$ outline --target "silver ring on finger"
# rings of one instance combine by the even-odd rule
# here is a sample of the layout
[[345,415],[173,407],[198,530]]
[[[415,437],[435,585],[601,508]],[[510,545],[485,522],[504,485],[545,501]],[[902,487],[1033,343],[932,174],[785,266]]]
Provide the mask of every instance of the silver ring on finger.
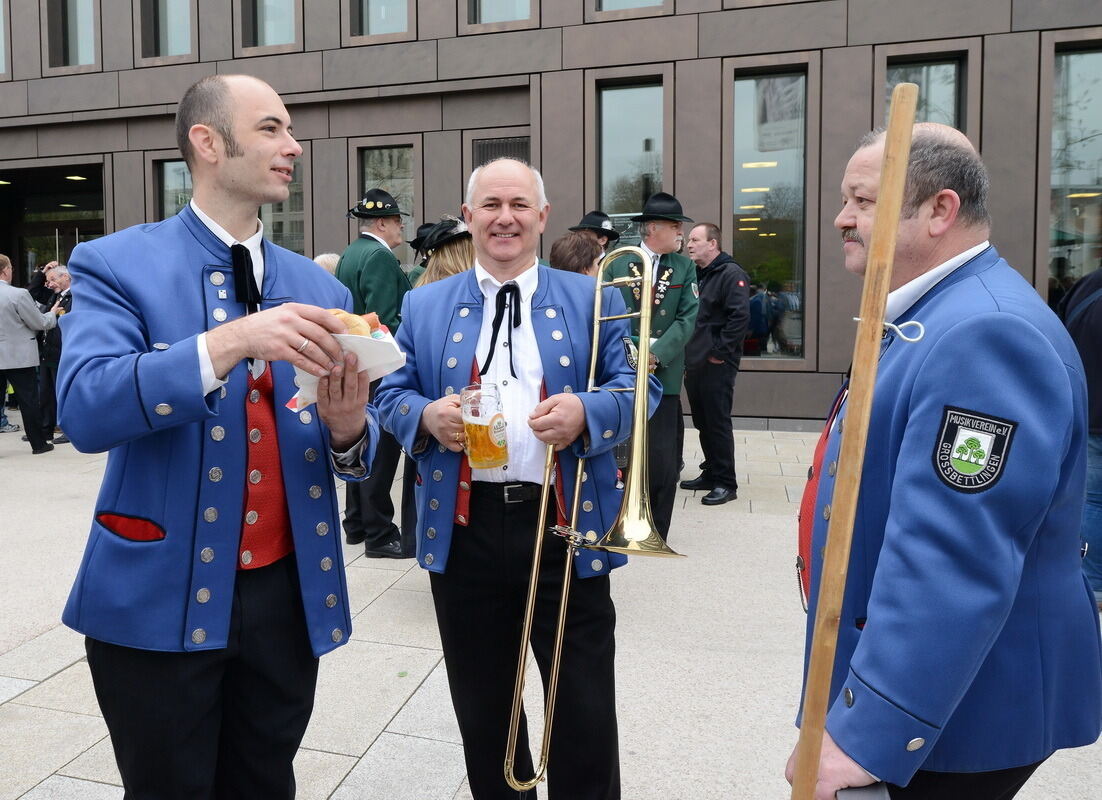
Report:
[[303,342],[301,344],[297,349],[296,353],[302,354],[311,342],[308,338],[304,338]]

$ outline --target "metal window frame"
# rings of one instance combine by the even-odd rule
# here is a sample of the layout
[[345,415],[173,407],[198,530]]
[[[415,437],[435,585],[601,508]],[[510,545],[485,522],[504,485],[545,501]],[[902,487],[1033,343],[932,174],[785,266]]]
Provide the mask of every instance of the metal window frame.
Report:
[[145,67],[198,62],[198,0],[189,0],[190,26],[190,47],[188,53],[175,56],[144,56],[143,42],[147,36],[156,36],[152,28],[152,21],[147,16],[145,7],[148,2],[155,2],[155,0],[132,0],[134,60],[135,67]]
[[529,0],[529,15],[526,19],[504,22],[482,23],[474,23],[469,21],[472,4],[480,0],[456,0],[457,35],[459,36],[540,28],[541,10],[541,0]]
[[[360,150],[368,149],[382,149],[400,147],[412,147],[414,178],[414,207],[410,209],[412,226],[415,230],[420,221],[424,221],[424,161],[423,134],[417,133],[349,138],[347,143],[348,207],[352,207],[362,195],[360,182],[361,174]],[[353,218],[348,221],[349,242],[355,240],[359,235],[359,220]]]
[[295,29],[295,38],[294,42],[278,45],[245,45],[246,34],[251,27],[251,15],[246,13],[246,3],[250,8],[259,0],[233,0],[232,6],[233,16],[233,27],[236,34],[234,41],[234,58],[301,52],[304,47],[303,0],[292,0]]
[[821,125],[821,51],[803,51],[771,55],[723,58],[723,132],[721,161],[722,177],[721,219],[722,245],[727,252],[733,252],[734,233],[728,222],[734,218],[734,83],[737,78],[801,72],[806,80],[805,126],[804,221],[805,230],[803,296],[803,355],[799,358],[743,358],[740,371],[777,372],[816,372],[818,367],[819,285],[819,217]]
[[101,0],[93,0],[94,34],[94,45],[95,57],[93,63],[85,65],[70,65],[52,66],[50,55],[55,48],[62,46],[62,32],[60,28],[60,15],[63,11],[61,4],[64,0],[39,0],[40,16],[40,30],[45,33],[41,48],[42,77],[49,77],[89,73],[102,71],[102,23]]
[[358,0],[341,0],[341,47],[351,47],[391,42],[414,41],[418,40],[417,11],[417,0],[405,0],[407,4],[407,31],[384,34],[353,34],[351,30],[352,22],[352,3]]
[[1051,144],[1055,94],[1053,85],[1055,74],[1055,60],[1058,53],[1081,50],[1102,50],[1102,26],[1041,32],[1038,122],[1036,217],[1033,284],[1046,303],[1048,296],[1049,263],[1048,255],[1051,220],[1050,208],[1052,151]]
[[601,10],[599,6],[602,0],[586,0],[584,12],[584,23],[595,23],[620,20],[647,18],[672,15],[675,13],[675,7],[674,0],[662,0],[661,5],[649,6],[642,6],[635,8],[608,10]]

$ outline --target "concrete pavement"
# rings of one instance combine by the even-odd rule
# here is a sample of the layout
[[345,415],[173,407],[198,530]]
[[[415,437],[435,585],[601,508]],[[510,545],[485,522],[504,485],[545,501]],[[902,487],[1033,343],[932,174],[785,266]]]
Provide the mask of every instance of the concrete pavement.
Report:
[[[739,500],[708,509],[690,492],[679,491],[670,543],[688,559],[639,559],[614,574],[613,589],[618,611],[618,696],[624,800],[744,800],[789,797],[782,770],[796,736],[792,723],[798,701],[804,621],[794,575],[795,513],[816,436],[815,432],[737,431]],[[59,616],[80,559],[105,456],[80,454],[66,444],[43,456],[32,456],[28,445],[12,433],[0,435],[0,593],[0,799],[119,800],[123,794],[86,665],[81,637],[59,624]],[[365,560],[360,546],[345,548],[354,625],[350,643],[322,659],[314,715],[296,762],[300,798],[376,800],[469,800],[458,732],[451,709],[427,577],[412,561]],[[1056,754],[1018,797],[1024,800],[1085,800],[1098,796],[1102,744]],[[686,431],[686,478],[699,458],[695,431]],[[531,694],[527,705],[533,726],[542,725],[539,697]]]

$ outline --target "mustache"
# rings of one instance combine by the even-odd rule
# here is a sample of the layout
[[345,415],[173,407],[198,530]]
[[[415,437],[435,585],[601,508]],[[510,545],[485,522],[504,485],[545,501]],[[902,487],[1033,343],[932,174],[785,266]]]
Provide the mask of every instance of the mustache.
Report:
[[843,242],[855,242],[863,245],[864,243],[861,237],[855,228],[850,228],[843,230],[842,235]]

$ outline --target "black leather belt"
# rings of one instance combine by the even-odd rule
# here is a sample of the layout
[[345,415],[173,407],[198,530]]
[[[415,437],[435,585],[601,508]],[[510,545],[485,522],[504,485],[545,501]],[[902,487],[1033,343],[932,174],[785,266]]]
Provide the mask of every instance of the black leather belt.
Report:
[[507,484],[494,482],[474,481],[472,485],[472,494],[476,494],[481,497],[491,498],[505,504],[511,504],[535,501],[540,498],[542,486],[538,483],[526,482],[511,483]]

